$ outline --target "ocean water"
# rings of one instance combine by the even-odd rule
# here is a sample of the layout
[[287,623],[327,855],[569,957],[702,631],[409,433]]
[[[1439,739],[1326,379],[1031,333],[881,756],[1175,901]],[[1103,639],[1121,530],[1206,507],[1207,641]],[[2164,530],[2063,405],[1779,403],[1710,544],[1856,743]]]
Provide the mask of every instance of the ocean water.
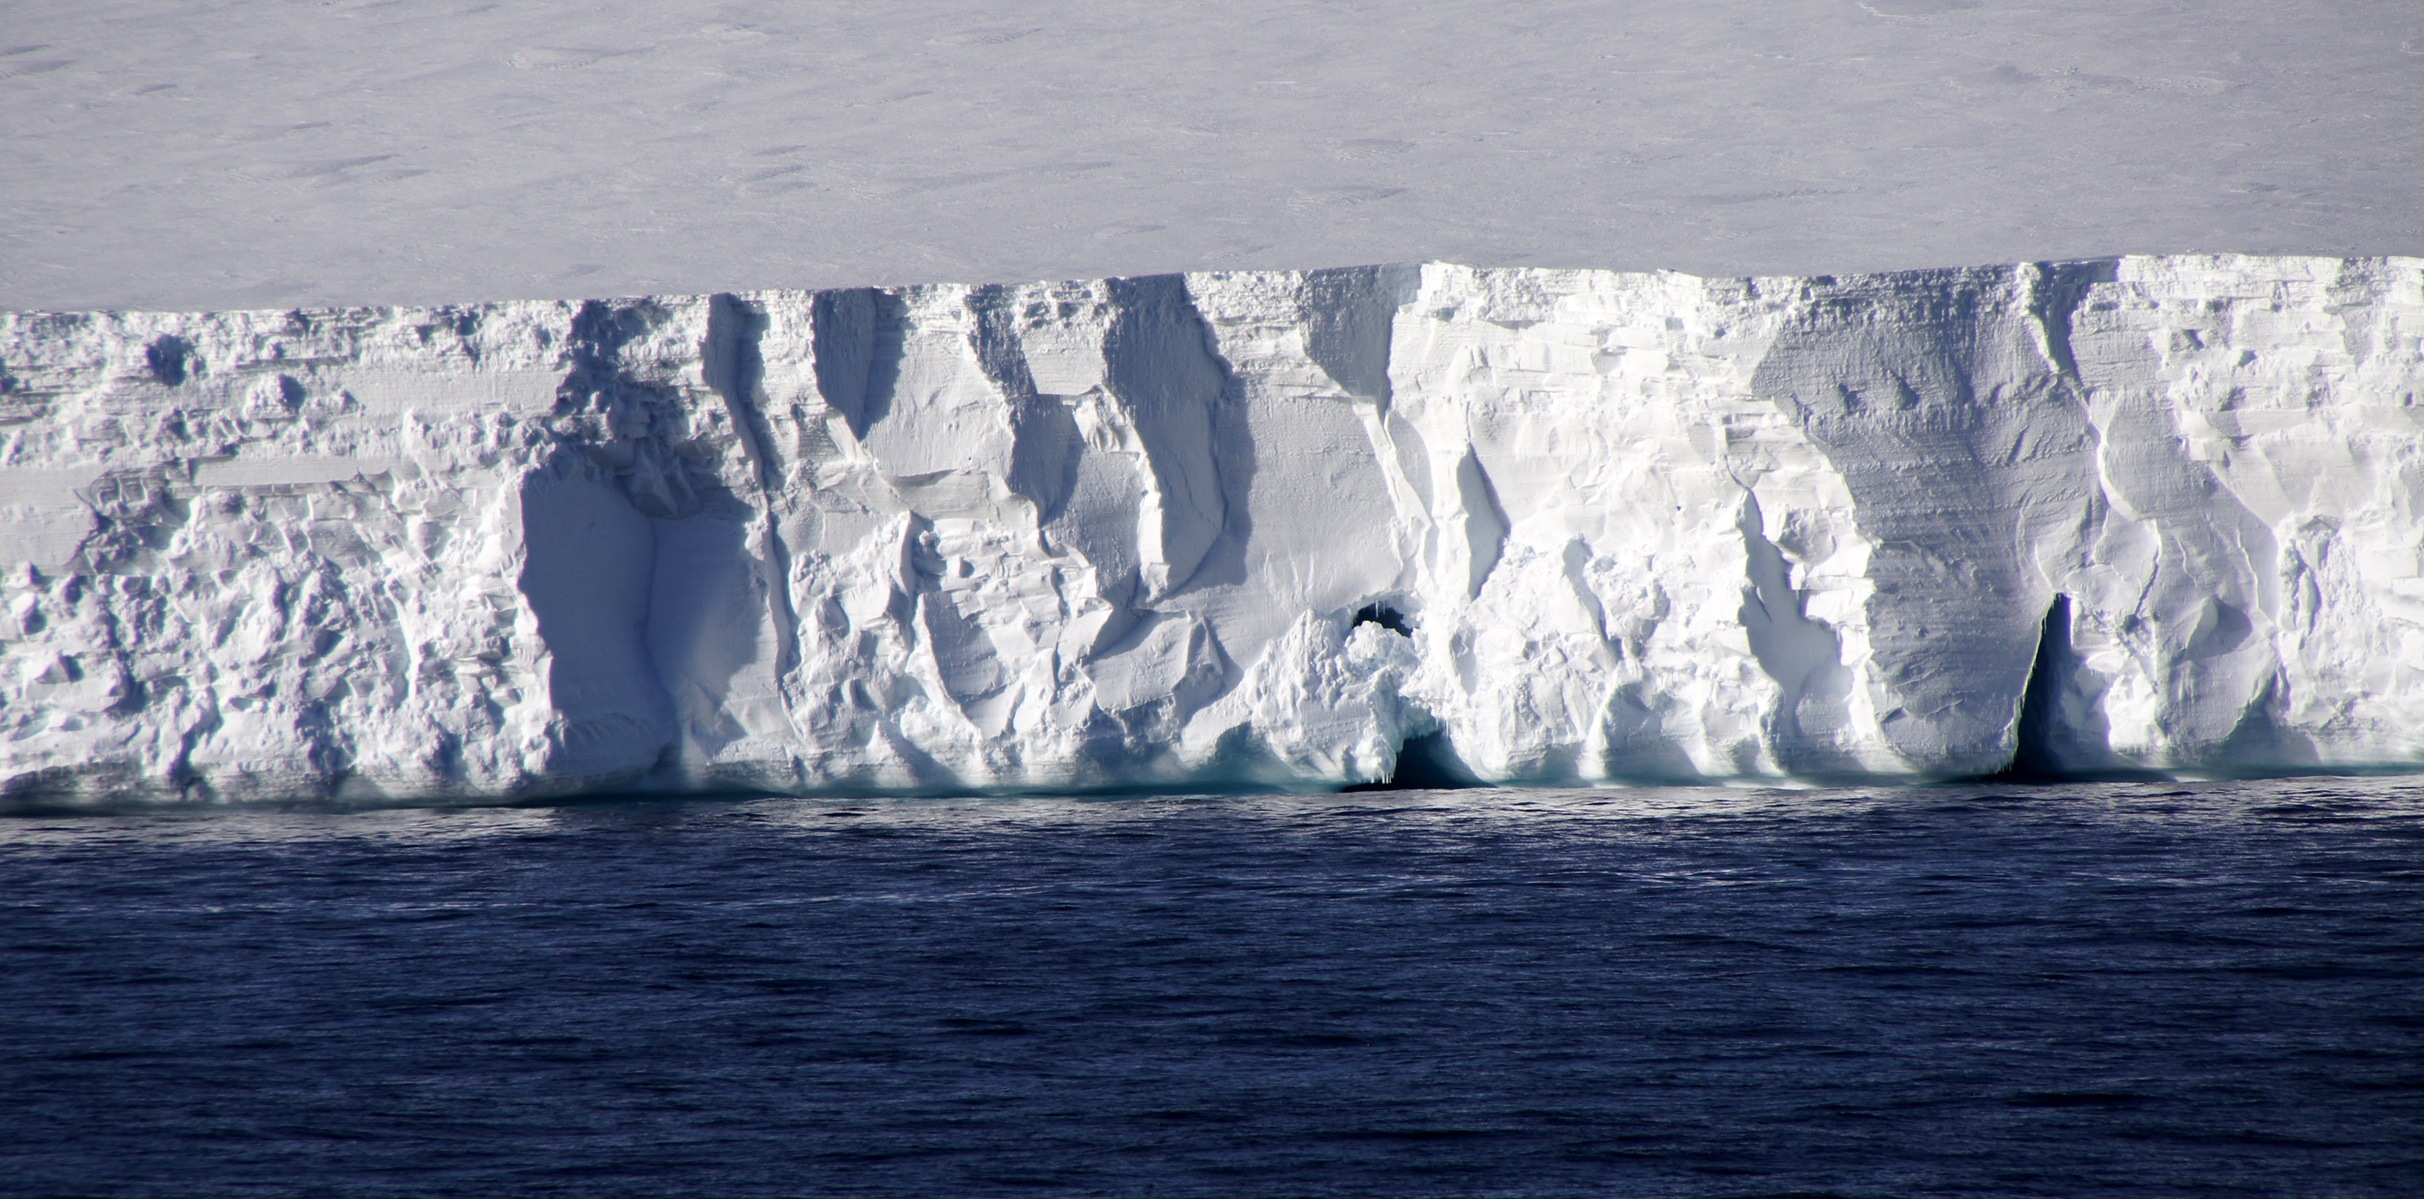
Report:
[[0,1193],[66,1196],[798,1195],[999,1196],[2424,1195],[2424,780],[1822,790],[1460,791],[1327,796],[846,803],[757,800],[592,803],[545,808],[8,818],[0,838]]

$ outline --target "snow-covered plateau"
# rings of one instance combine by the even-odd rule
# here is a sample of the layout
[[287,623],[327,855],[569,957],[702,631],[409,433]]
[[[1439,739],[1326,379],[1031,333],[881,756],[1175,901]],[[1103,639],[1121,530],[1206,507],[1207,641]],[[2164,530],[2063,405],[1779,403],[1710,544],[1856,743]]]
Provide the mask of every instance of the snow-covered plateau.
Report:
[[2410,766],[2424,751],[2424,260],[2172,256],[1839,277],[1746,279],[1445,265],[418,308],[0,315],[0,785],[16,801],[484,796],[630,788],[816,791],[1347,784],[1411,773],[1529,782],[1973,775],[2003,770],[2220,772]]

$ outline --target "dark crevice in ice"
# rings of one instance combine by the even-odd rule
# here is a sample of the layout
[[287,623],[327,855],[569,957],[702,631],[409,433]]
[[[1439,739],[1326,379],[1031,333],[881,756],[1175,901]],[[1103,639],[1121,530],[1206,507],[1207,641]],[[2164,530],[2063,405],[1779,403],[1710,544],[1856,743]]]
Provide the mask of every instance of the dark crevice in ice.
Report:
[[2047,611],[2027,684],[2024,689],[2016,721],[2013,758],[2004,769],[1986,777],[1987,782],[2059,782],[2160,780],[2170,777],[2162,772],[2126,766],[2102,748],[2104,738],[2094,731],[2074,728],[2063,710],[2063,697],[2073,686],[2078,660],[2071,642],[2071,599],[2066,595],[2057,595]]
[[1389,365],[1395,317],[1419,284],[1419,269],[1402,266],[1369,266],[1310,271],[1303,277],[1301,310],[1307,353],[1349,395],[1388,407],[1391,400]]
[[152,341],[145,349],[146,366],[150,373],[158,382],[171,387],[181,386],[187,378],[189,359],[192,355],[192,346],[183,339],[172,335],[164,335]]
[[2047,354],[2059,372],[2069,380],[2077,380],[2080,371],[2071,345],[2075,314],[2092,287],[2117,281],[2118,259],[2101,258],[2073,261],[2036,263],[2036,285],[2032,290],[2030,309],[2041,325]]
[[1165,575],[1152,598],[1176,594],[1203,572],[1202,585],[1242,582],[1246,576],[1244,549],[1252,540],[1252,511],[1244,502],[1255,468],[1254,432],[1244,424],[1243,391],[1181,276],[1167,275],[1106,280],[1113,313],[1103,339],[1106,387],[1124,410],[1140,442],[1159,502],[1157,527],[1148,524],[1148,537],[1156,538]]
[[2014,755],[2009,765],[1995,777],[2016,781],[2047,780],[2062,778],[2066,772],[2060,745],[2060,695],[2072,656],[2070,642],[2070,598],[2057,594],[2044,619],[2031,671],[2024,689],[2016,722]]
[[777,645],[775,673],[786,709],[796,707],[791,678],[798,665],[798,615],[793,605],[789,583],[791,563],[790,548],[779,533],[780,519],[775,494],[783,487],[784,467],[775,457],[777,443],[762,406],[764,367],[762,343],[770,322],[761,307],[726,293],[712,298],[707,336],[702,356],[707,380],[724,402],[757,483],[756,508],[766,603]]
[[1374,603],[1363,606],[1354,613],[1350,626],[1357,626],[1367,623],[1376,625],[1387,631],[1410,636],[1412,631],[1406,617],[1396,609],[1386,604]]
[[1386,781],[1352,785],[1342,789],[1348,793],[1472,788],[1486,785],[1459,758],[1444,732],[1432,732],[1407,739],[1400,748],[1395,769]]
[[908,323],[905,303],[897,296],[871,287],[818,292],[811,302],[813,366],[818,388],[825,401],[843,414],[854,436],[864,439],[869,429],[889,414],[906,346]]

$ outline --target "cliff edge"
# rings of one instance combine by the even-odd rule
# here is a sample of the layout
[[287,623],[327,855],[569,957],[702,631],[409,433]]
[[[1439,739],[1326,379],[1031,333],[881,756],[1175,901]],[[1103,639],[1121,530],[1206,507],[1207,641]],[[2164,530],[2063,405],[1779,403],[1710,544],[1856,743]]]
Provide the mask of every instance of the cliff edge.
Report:
[[484,796],[620,788],[824,790],[1347,784],[1388,778],[1416,739],[1429,768],[1478,779],[1534,782],[2403,767],[2424,755],[2424,260],[2179,256],[1839,277],[1746,279],[1443,265],[410,309],[0,315],[0,791],[15,800]]

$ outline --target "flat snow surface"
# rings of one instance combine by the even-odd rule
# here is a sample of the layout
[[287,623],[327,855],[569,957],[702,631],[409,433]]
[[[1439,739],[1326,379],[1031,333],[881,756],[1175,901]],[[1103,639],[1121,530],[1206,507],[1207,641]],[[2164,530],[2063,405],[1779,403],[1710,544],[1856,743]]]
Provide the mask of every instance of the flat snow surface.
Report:
[[2409,0],[1995,3],[1961,0],[1525,3],[1436,0],[1096,4],[452,3],[95,0],[6,5],[0,28],[0,309],[401,303],[1034,278],[1443,259],[1489,264],[1673,268],[1708,274],[1817,273],[2146,252],[2416,253],[2424,238],[2424,7]]

